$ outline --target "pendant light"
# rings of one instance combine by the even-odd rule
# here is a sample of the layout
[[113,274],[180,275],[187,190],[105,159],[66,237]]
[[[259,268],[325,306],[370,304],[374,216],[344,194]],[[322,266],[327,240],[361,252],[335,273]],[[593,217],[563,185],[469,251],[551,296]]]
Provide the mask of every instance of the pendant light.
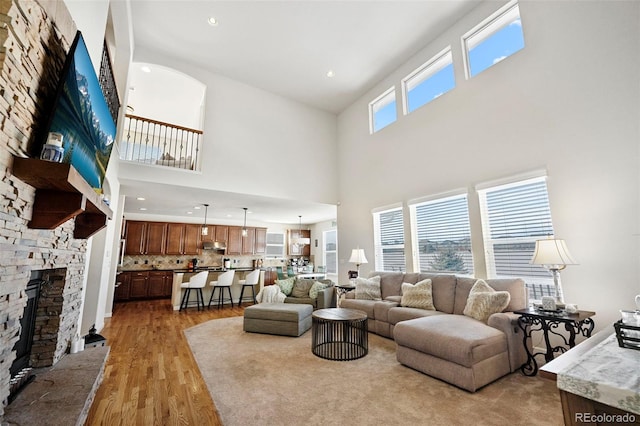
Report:
[[303,246],[309,244],[310,244],[310,238],[303,238],[302,235],[302,230],[301,215],[299,215],[299,230],[298,235],[294,238],[292,239],[294,244],[298,246]]
[[247,229],[246,224],[247,212],[248,208],[245,207],[243,208],[244,212],[244,224],[242,230],[242,237],[246,237],[248,232]]
[[209,232],[208,233],[209,230],[207,224],[207,216],[208,208],[209,204],[203,204],[205,207],[205,212],[204,223],[201,229],[201,235],[203,236],[207,236]]

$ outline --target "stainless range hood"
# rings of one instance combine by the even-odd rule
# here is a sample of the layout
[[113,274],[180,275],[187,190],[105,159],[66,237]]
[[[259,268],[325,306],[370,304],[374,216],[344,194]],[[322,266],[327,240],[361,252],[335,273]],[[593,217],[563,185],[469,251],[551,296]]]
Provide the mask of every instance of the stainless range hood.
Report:
[[222,242],[214,241],[216,242],[204,242],[202,248],[205,250],[212,250],[224,252],[226,249],[226,243]]

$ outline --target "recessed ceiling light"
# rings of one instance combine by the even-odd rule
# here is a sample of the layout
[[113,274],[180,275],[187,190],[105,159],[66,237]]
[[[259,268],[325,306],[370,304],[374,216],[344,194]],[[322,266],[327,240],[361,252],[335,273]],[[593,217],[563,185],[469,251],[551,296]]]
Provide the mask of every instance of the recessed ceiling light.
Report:
[[193,214],[193,212],[191,211],[187,211],[187,214]]
[[198,210],[202,207],[199,206],[194,206],[194,209]]
[[231,214],[227,214],[226,217],[232,217],[232,215]]
[[143,197],[137,197],[136,199],[139,201],[145,201],[145,198]]
[[327,77],[329,78],[333,78],[335,76],[335,72],[333,70],[329,70],[326,74]]
[[142,207],[138,210],[145,211],[148,209],[143,207]]
[[151,68],[148,66],[142,66],[141,68],[141,72],[142,71],[146,73],[150,73],[151,72]]
[[207,21],[209,25],[213,26],[217,26],[218,25],[218,21],[215,17],[211,16],[213,17],[209,17]]

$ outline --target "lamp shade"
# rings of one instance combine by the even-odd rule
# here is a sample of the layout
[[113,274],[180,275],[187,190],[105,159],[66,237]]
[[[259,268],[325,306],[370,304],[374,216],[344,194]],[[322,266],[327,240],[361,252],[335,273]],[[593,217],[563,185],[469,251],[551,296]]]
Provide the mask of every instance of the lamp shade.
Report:
[[364,250],[359,248],[357,249],[352,249],[352,252],[349,261],[350,263],[354,263],[358,265],[368,263],[367,259],[366,258]]
[[542,265],[550,269],[562,269],[567,265],[574,265],[578,264],[573,258],[569,252],[564,239],[546,239],[536,241],[535,250],[534,254],[530,262],[532,264]]

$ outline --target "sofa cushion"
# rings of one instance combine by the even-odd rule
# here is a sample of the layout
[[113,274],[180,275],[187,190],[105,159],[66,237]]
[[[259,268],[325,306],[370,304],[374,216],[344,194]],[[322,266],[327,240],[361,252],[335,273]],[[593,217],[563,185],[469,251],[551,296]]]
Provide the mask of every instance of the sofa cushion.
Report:
[[343,299],[340,303],[340,308],[347,308],[359,310],[365,312],[367,315],[368,319],[375,319],[374,306],[381,301],[368,300],[350,299]]
[[331,284],[324,283],[317,281],[315,281],[309,291],[309,297],[314,300],[317,299],[317,298],[319,291],[323,290],[331,286],[329,285]]
[[295,277],[290,277],[285,279],[279,280],[275,280],[275,282],[286,296],[290,296],[295,282]]
[[291,292],[291,297],[300,298],[309,298],[309,291],[315,281],[313,280],[301,279],[297,279]]
[[[525,291],[525,285],[523,279],[485,279],[485,282],[495,290],[500,291],[509,291],[511,300],[504,311],[512,311],[526,308],[528,303]],[[455,294],[455,304],[453,313],[462,315],[471,289],[477,280],[477,278],[463,277],[458,276]],[[435,288],[434,291],[434,304],[438,310],[437,300],[435,298]]]
[[[461,315],[432,315],[424,317],[400,322],[395,325],[394,332],[394,339],[398,345],[406,347],[467,367],[471,367],[479,362],[499,354],[507,352],[506,336],[502,332],[474,319]],[[390,314],[397,308],[393,308]]]
[[381,290],[381,298],[385,299],[390,296],[401,296],[401,286],[403,282],[417,283],[416,279],[412,281],[406,280],[405,282],[404,278],[405,274],[400,272],[372,272],[369,277],[380,276],[381,278],[380,284]]
[[395,302],[387,300],[381,301],[376,301],[373,306],[374,306],[373,310],[374,314],[369,318],[374,318],[379,321],[386,322],[384,323],[389,323],[388,316],[388,311],[392,308],[399,306],[399,302]]
[[501,312],[508,306],[510,299],[510,294],[506,291],[496,291],[483,280],[479,279],[473,286],[470,291],[468,299],[463,314],[486,323],[492,314]]
[[401,306],[406,307],[410,307],[431,310],[436,310],[433,304],[432,291],[432,283],[430,279],[425,279],[415,284],[407,283],[402,283],[402,291]]
[[389,324],[394,325],[402,321],[412,320],[412,319],[435,315],[448,315],[441,312],[433,310],[428,310],[415,308],[399,307],[394,307],[389,309],[387,315],[387,320]]
[[317,305],[317,299],[312,299],[308,297],[300,297],[302,298],[294,297],[286,297],[284,301],[285,304],[300,304],[311,305],[314,309]]
[[380,282],[381,278],[378,276],[374,277],[368,278],[357,278],[355,282],[355,298],[361,300],[381,300]]
[[453,313],[454,311],[455,296],[457,283],[457,276],[450,274],[429,274],[421,273],[418,278],[421,280],[429,278],[432,282],[432,294],[434,306],[436,310],[446,313]]

